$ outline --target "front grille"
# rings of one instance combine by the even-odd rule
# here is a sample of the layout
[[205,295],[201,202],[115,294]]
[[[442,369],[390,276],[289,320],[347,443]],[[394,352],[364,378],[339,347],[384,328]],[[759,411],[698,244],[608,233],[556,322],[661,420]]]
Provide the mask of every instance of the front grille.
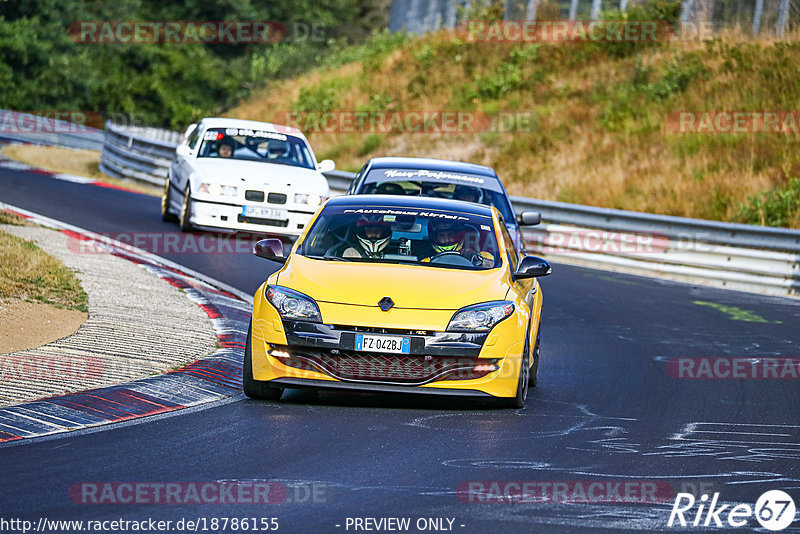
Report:
[[247,223],[265,225],[270,226],[283,227],[287,227],[289,222],[288,220],[280,220],[260,218],[249,217],[245,217],[240,214],[238,217],[238,222],[243,223]]
[[268,203],[277,204],[285,204],[287,201],[287,195],[279,193],[269,193],[267,199]]
[[250,190],[245,190],[245,198],[247,201],[258,202],[263,202],[265,197],[264,191]]
[[[343,381],[368,381],[390,383],[401,385],[419,385],[439,380],[466,380],[480,378],[493,371],[486,366],[497,364],[495,359],[463,357],[459,358],[437,357],[417,355],[381,354],[341,350],[337,351],[323,350],[292,350],[284,347],[272,352],[283,364],[294,368],[313,371],[319,371]],[[482,370],[474,370],[475,365],[483,366]]]

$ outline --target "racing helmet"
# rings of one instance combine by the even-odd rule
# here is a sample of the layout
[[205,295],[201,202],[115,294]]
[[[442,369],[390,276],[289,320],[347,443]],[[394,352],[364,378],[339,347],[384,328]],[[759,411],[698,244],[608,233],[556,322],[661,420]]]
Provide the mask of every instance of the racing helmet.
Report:
[[289,152],[289,146],[288,142],[284,141],[276,140],[271,140],[268,145],[267,152],[270,159],[288,156]]
[[436,253],[440,253],[452,251],[459,252],[463,249],[465,238],[465,228],[463,224],[456,221],[446,220],[434,220],[429,223],[429,238],[432,246]]
[[478,203],[480,203],[482,198],[482,192],[480,188],[478,188],[466,185],[457,185],[454,190],[453,195],[454,199]]
[[365,216],[358,219],[356,225],[356,236],[359,243],[366,253],[370,256],[376,256],[382,253],[384,249],[388,246],[392,233],[391,224],[383,219],[379,214],[378,216]]

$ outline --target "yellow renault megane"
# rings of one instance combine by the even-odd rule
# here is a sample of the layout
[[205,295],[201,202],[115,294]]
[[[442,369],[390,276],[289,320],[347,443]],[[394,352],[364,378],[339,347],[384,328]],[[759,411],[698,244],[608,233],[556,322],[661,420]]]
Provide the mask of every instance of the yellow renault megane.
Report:
[[416,393],[497,398],[510,407],[523,407],[529,387],[537,384],[542,297],[537,278],[551,273],[547,261],[533,256],[520,257],[501,215],[494,207],[458,201],[423,197],[360,195],[332,198],[319,210],[286,259],[279,239],[266,239],[255,244],[255,255],[286,263],[256,291],[251,327],[246,344],[242,388],[248,397],[278,400],[286,388],[317,388]]

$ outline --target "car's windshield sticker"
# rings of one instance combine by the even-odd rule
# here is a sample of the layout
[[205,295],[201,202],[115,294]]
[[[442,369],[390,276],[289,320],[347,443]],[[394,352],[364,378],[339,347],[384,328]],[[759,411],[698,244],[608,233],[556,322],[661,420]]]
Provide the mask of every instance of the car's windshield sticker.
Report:
[[390,216],[404,215],[409,216],[419,216],[433,218],[439,218],[453,220],[469,221],[470,218],[464,216],[437,212],[415,211],[386,209],[362,208],[356,209],[344,209],[342,213],[349,214],[370,214]]
[[481,177],[451,173],[440,171],[431,171],[422,169],[408,170],[396,170],[392,169],[384,171],[384,175],[389,178],[429,178],[435,180],[454,180],[468,182],[478,184],[484,184],[485,180]]

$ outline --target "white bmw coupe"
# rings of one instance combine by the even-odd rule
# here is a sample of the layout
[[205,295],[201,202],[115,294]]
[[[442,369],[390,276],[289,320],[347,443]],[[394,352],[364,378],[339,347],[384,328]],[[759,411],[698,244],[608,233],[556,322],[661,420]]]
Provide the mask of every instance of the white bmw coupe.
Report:
[[319,206],[330,194],[327,180],[322,173],[334,170],[333,160],[318,162],[304,135],[297,129],[268,123],[226,118],[205,118],[187,129],[183,142],[176,149],[176,155],[170,166],[161,202],[162,220],[178,220],[182,231],[203,230],[276,234],[292,238],[299,236]]

